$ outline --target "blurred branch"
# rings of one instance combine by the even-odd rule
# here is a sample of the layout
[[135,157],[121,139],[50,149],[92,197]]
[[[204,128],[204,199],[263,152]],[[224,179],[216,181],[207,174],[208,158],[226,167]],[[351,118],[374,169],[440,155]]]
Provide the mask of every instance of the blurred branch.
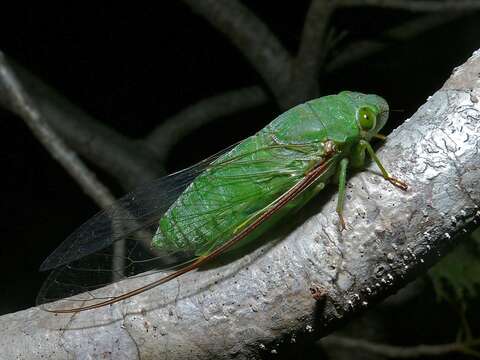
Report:
[[[152,132],[145,140],[146,144],[159,160],[161,163],[165,159],[173,145],[182,138],[204,125],[224,117],[267,103],[269,98],[265,90],[258,85],[234,90],[209,98],[201,100],[187,107],[168,119],[156,128]],[[386,31],[381,37],[393,41],[405,41],[429,30],[459,18],[465,14],[456,12],[448,14],[437,14],[427,15],[410,21]],[[308,16],[310,25],[305,25],[304,36],[302,36],[302,46],[296,61],[300,61],[301,53],[303,53],[309,65],[317,75],[306,80],[305,84],[311,82],[318,83],[318,70],[314,70],[317,66],[321,67],[326,52],[322,52],[321,39],[309,34],[315,27],[323,27],[322,22],[314,22],[319,14],[314,15],[316,11],[315,7]],[[350,45],[333,58],[331,62],[326,64],[326,71],[331,72],[363,59],[385,49],[389,46],[388,42],[366,40],[361,42],[356,42]],[[316,54],[308,59],[308,52]],[[299,72],[308,78],[308,72]]]
[[[329,21],[335,10],[342,7],[371,6],[418,11],[466,10],[472,8],[480,8],[479,1],[449,1],[445,2],[425,1],[371,0],[312,0],[305,19],[298,54],[293,59],[276,37],[259,18],[238,1],[220,1],[210,0],[206,1],[184,0],[195,11],[207,19],[212,25],[225,34],[244,55],[263,77],[282,109],[287,109],[306,100],[319,96],[318,78],[328,51],[326,41]],[[385,47],[383,43],[372,41],[353,44],[342,53],[329,66],[329,70],[335,69],[349,62],[353,62]],[[391,38],[406,39],[429,28],[458,16],[457,14],[445,14],[445,19],[427,17],[420,21],[416,20],[386,32]]]
[[[155,129],[145,142],[132,140],[103,125],[72,104],[62,96],[24,69],[14,64],[15,70],[30,95],[34,100],[41,115],[73,149],[99,167],[114,176],[128,189],[142,182],[158,177],[164,171],[162,166],[170,148],[182,137],[206,123],[231,114],[260,105],[268,101],[267,92],[259,87],[244,88],[197,102],[183,110]],[[318,76],[326,54],[325,34],[329,19],[335,7],[344,4],[355,5],[356,1],[332,2],[313,0],[307,13],[298,54],[293,60],[274,35],[257,17],[238,1],[201,1],[185,0],[195,11],[200,13],[227,35],[264,77],[277,98],[277,102],[285,108],[318,95]],[[385,44],[372,40],[352,45],[339,54],[327,68],[329,72],[385,48]],[[403,40],[460,15],[450,15],[426,17],[391,30],[384,35],[392,39]],[[372,5],[381,2],[366,1]],[[395,3],[386,1],[381,4]]]
[[366,340],[331,335],[319,341],[321,345],[347,348],[352,350],[352,353],[364,350],[378,355],[382,355],[391,358],[414,358],[424,356],[439,356],[454,353],[460,353],[479,356],[480,354],[471,348],[480,345],[480,340],[476,340],[464,342],[458,342],[446,344],[432,345],[402,346],[395,346],[370,342]]
[[39,115],[74,149],[81,155],[103,170],[112,175],[122,184],[125,189],[130,189],[145,181],[158,177],[163,170],[160,164],[145,147],[111,129],[92,117],[70,102],[60,94],[18,64],[12,63],[13,68],[24,88],[28,90],[30,98],[35,102]]
[[265,81],[280,103],[282,103],[289,84],[291,65],[291,56],[283,46],[273,32],[252,12],[238,0],[184,0],[192,9],[195,12],[201,15],[211,23],[216,29],[225,34],[242,53]]
[[335,3],[328,0],[312,0],[304,24],[298,53],[294,61],[292,68],[292,85],[295,90],[291,91],[290,104],[295,105],[307,99],[313,98],[319,95],[319,90],[318,77],[327,52],[325,39],[330,18],[334,11],[335,7]]
[[348,7],[362,7],[369,6],[411,11],[415,12],[430,11],[445,11],[447,10],[462,11],[480,9],[480,2],[477,0],[454,0],[438,1],[434,0],[430,1],[414,0],[337,0],[339,6]]
[[101,208],[106,208],[114,202],[114,197],[106,187],[96,179],[96,175],[88,169],[73,151],[66,146],[62,140],[44,120],[34,101],[32,100],[18,80],[14,72],[8,64],[2,52],[0,52],[0,102],[7,108],[22,118],[38,139],[52,155],[78,183],[87,195],[88,194]]
[[365,40],[352,43],[340,51],[326,66],[326,71],[329,72],[335,71],[348,65],[364,59],[387,48],[393,42],[404,42],[430,30],[456,20],[466,14],[463,12],[450,12],[452,13],[430,14],[417,18],[385,31],[380,37],[386,41]]
[[[36,103],[25,90],[13,70],[7,62],[2,52],[0,52],[0,102],[8,109],[22,118],[45,148],[49,151],[53,158],[59,162],[64,168],[80,186],[83,190],[100,208],[109,209],[115,202],[115,198],[108,188],[101,183],[96,177],[94,173],[85,165],[75,152],[70,149],[43,118],[43,116]],[[122,265],[124,257],[122,255],[125,251],[125,243],[122,239],[114,244],[113,269],[123,269]],[[149,245],[151,234],[140,233],[141,239]],[[127,218],[130,216],[128,212],[120,207],[116,209]],[[113,227],[114,231],[122,225],[113,223]]]
[[153,130],[151,134],[145,139],[145,143],[161,162],[165,161],[169,151],[180,139],[204,125],[223,117],[265,104],[269,98],[268,94],[259,86],[252,86],[229,91],[213,97],[201,100],[189,106],[170,118],[166,119],[163,123]]

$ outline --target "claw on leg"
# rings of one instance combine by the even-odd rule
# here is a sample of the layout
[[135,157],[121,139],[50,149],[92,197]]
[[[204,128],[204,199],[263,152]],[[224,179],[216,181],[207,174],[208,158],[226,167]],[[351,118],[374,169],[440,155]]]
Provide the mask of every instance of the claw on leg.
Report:
[[386,140],[387,137],[384,135],[380,134],[376,133],[378,134],[373,135],[373,137],[381,140]]
[[397,187],[404,191],[405,191],[408,189],[408,185],[404,182],[396,178],[389,176],[385,179],[387,180],[392,184]]
[[337,213],[339,217],[340,232],[341,231],[346,230],[346,224],[342,214],[339,212],[337,212]]
[[362,140],[361,139],[360,144],[364,146],[371,157],[377,165],[381,171],[383,177],[395,186],[405,191],[408,189],[408,185],[404,182],[396,178],[390,176],[375,153],[373,149],[369,143],[366,141]]

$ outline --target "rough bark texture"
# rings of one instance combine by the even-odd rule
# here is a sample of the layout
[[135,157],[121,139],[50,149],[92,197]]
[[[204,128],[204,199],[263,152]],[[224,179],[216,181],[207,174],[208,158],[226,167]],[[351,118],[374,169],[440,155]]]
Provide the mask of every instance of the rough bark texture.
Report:
[[392,174],[408,182],[410,186],[408,192],[402,192],[383,180],[374,165],[350,179],[345,214],[348,230],[339,232],[333,190],[324,194],[296,217],[295,223],[281,228],[270,240],[243,256],[222,264],[186,275],[170,283],[116,305],[71,316],[50,314],[35,308],[0,317],[0,346],[3,359],[63,359],[68,358],[167,359],[255,358],[266,352],[276,351],[279,341],[293,341],[310,333],[321,336],[340,326],[345,320],[401,287],[438,259],[452,244],[455,236],[466,224],[480,219],[480,157],[478,153],[480,141],[480,51],[476,51],[466,64],[457,68],[441,90],[436,93],[405,123],[393,132],[378,154]]

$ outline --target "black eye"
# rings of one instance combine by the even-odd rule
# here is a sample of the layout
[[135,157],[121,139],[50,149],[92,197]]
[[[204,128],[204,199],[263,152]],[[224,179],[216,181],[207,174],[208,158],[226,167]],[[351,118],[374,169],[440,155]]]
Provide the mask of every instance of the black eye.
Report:
[[374,112],[370,109],[365,107],[364,108],[360,108],[357,114],[357,118],[362,129],[367,131],[372,129],[375,127],[376,123],[376,116]]

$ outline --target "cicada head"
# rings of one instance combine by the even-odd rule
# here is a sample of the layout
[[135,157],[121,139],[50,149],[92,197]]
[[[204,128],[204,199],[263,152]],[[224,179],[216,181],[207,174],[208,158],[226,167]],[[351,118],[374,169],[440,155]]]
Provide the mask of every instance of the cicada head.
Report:
[[385,99],[377,95],[371,94],[366,94],[355,92],[346,91],[341,93],[349,98],[354,104],[356,110],[355,114],[356,118],[356,122],[360,130],[361,137],[368,141],[377,134],[384,127],[389,115],[389,106]]

